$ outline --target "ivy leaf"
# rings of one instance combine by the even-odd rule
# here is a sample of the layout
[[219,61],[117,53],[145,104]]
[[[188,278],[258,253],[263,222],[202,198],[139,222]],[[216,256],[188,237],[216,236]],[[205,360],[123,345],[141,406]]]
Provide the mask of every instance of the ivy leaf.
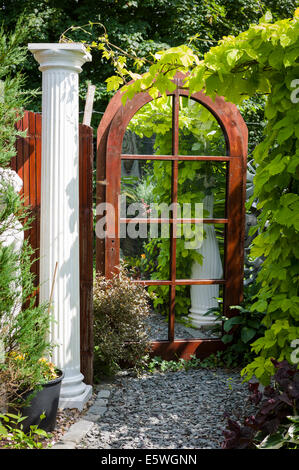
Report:
[[176,88],[176,84],[163,75],[160,75],[156,81],[155,83],[155,87],[159,90],[161,94],[165,94],[167,91],[170,92],[174,91]]
[[280,173],[284,170],[286,163],[284,159],[281,154],[280,154],[276,156],[276,157],[267,167],[267,169],[270,175],[275,175]]
[[263,18],[263,21],[269,23],[271,22],[273,18],[272,15],[271,11],[268,10],[265,14]]
[[289,67],[293,65],[299,55],[299,48],[298,46],[291,49],[286,50],[284,55],[283,62],[283,63],[285,67]]
[[231,335],[225,334],[227,335],[223,335],[221,339],[224,344],[226,344],[230,343],[233,339],[233,335]]
[[214,97],[217,89],[218,89],[220,80],[219,79],[217,76],[218,75],[212,74],[214,75],[210,75],[206,80],[206,93],[212,97]]
[[269,100],[266,104],[265,109],[265,117],[269,120],[273,119],[276,115],[278,111],[278,110],[277,106],[272,105],[270,101]]
[[277,69],[281,68],[282,62],[283,64],[284,54],[284,49],[281,47],[277,47],[269,56],[269,63],[273,68],[277,68]]
[[114,75],[105,80],[107,83],[107,91],[116,91],[124,82],[124,80],[119,76]]
[[242,51],[241,51],[238,49],[233,49],[229,51],[228,50],[227,57],[227,61],[230,67],[232,67],[238,60],[242,55]]
[[281,208],[277,211],[275,211],[274,216],[276,221],[280,224],[285,225],[288,227],[292,224],[294,223],[293,217],[294,219],[294,214],[292,210],[291,211],[288,207],[284,207],[282,208]]
[[244,326],[241,331],[241,338],[244,343],[248,343],[255,335],[256,334],[256,330],[255,329]]
[[225,332],[229,332],[231,330],[232,326],[240,324],[242,321],[242,317],[240,316],[236,316],[234,317],[233,317],[224,322],[224,326],[223,327]]
[[282,47],[287,47],[290,43],[291,45],[292,39],[286,34],[282,34],[280,38],[280,45],[281,43]]
[[266,300],[259,300],[258,301],[254,303],[251,307],[251,311],[253,311],[255,310],[262,313],[266,310],[268,305]]
[[287,126],[289,127],[285,127],[281,130],[280,131],[277,136],[277,140],[279,144],[283,143],[286,140],[293,134],[294,130],[293,126]]

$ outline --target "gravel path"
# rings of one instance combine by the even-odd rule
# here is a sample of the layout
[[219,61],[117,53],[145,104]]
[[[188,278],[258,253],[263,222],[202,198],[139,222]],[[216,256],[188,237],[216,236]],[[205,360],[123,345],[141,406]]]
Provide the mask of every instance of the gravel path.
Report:
[[[162,315],[158,313],[153,312],[146,318],[145,322],[146,328],[148,332],[149,338],[153,340],[168,340],[168,323]],[[194,328],[188,327],[179,322],[175,322],[175,339],[203,338],[216,338],[220,336],[220,334],[214,333],[209,329],[203,330],[205,329]]]
[[233,417],[241,417],[252,413],[254,409],[248,400],[248,386],[242,383],[239,372],[233,371],[201,369],[187,371],[147,374],[140,377],[121,376],[116,378],[111,387],[111,392],[106,411],[77,446],[76,448],[121,449],[201,449],[220,448],[223,437],[222,432],[226,425],[225,413]]

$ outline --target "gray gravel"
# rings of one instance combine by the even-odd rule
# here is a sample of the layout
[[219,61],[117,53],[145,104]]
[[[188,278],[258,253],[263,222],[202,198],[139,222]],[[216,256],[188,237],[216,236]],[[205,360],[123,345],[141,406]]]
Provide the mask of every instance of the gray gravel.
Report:
[[[158,313],[152,312],[145,320],[145,324],[148,335],[151,340],[168,340],[168,323],[162,315]],[[196,328],[188,327],[181,323],[175,321],[175,339],[206,338],[217,338],[221,335],[218,333],[213,333],[211,329]]]
[[242,383],[239,372],[234,371],[199,369],[186,371],[146,374],[140,377],[121,376],[117,377],[111,387],[111,392],[107,405],[107,410],[92,427],[81,442],[75,447],[80,448],[113,449],[208,449],[220,448],[226,423],[224,413],[237,418],[250,414],[255,410],[248,400],[248,386]]

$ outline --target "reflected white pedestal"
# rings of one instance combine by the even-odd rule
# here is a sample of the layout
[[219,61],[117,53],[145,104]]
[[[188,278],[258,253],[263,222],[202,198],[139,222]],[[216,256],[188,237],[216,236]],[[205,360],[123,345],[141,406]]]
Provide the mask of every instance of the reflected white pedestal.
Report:
[[[204,231],[206,235],[201,244],[196,251],[203,256],[203,265],[196,262],[192,265],[191,279],[221,279],[223,271],[219,248],[213,224],[204,224]],[[219,285],[192,285],[190,290],[191,294],[191,306],[188,317],[191,321],[194,327],[199,328],[212,326],[217,323],[215,315],[203,315],[211,308],[217,308],[218,304],[217,299],[219,295]],[[203,201],[204,209],[209,211],[209,217],[213,218],[213,211],[214,195],[206,195]]]

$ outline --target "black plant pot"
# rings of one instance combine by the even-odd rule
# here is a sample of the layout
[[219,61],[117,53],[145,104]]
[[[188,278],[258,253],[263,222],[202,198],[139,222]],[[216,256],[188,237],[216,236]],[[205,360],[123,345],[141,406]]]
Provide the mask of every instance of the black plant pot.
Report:
[[[23,425],[23,430],[26,434],[30,429],[30,425],[38,425],[39,428],[49,432],[54,431],[56,424],[56,419],[62,380],[64,376],[64,372],[59,371],[60,375],[59,377],[44,384],[42,384],[42,389],[36,392],[31,400],[29,405],[21,409],[22,416],[27,418],[20,423]],[[25,400],[32,392],[28,392],[24,398]],[[41,420],[40,416],[45,413],[45,418]]]

